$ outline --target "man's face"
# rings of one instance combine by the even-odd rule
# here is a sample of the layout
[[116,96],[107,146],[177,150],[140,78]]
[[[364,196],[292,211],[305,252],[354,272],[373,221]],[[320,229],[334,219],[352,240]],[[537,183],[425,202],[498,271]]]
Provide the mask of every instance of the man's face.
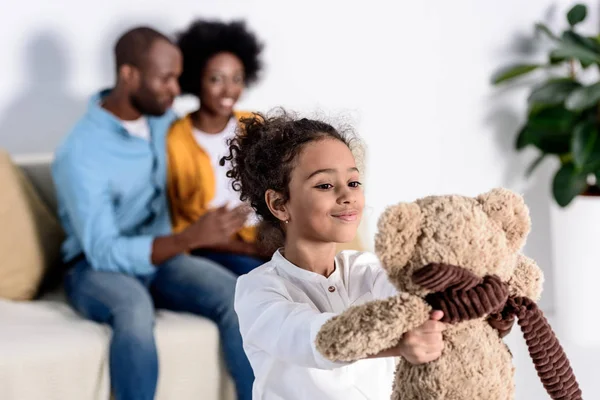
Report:
[[182,69],[182,57],[178,48],[165,40],[155,40],[142,64],[138,69],[138,79],[136,79],[130,94],[130,100],[133,106],[142,114],[157,116],[163,115],[171,106],[175,98],[179,95],[180,91],[178,79]]

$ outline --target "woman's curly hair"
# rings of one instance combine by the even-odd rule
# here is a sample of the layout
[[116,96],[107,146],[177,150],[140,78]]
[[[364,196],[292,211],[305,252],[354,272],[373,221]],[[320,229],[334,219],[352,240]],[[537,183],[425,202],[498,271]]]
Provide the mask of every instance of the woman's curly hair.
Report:
[[240,59],[244,67],[245,83],[248,87],[257,81],[262,67],[260,56],[263,49],[263,45],[252,32],[247,29],[244,21],[233,21],[228,23],[218,21],[194,20],[186,30],[176,35],[176,42],[183,55],[183,71],[179,79],[182,94],[196,95],[200,94],[202,73],[209,59],[215,55],[224,52],[232,53]]
[[265,200],[265,192],[270,189],[281,194],[283,204],[289,200],[289,184],[295,161],[305,145],[309,143],[330,138],[344,142],[352,152],[362,149],[360,145],[356,146],[358,139],[349,127],[342,130],[320,120],[300,118],[282,109],[278,109],[267,116],[255,112],[252,117],[241,119],[241,126],[236,136],[229,141],[229,155],[220,160],[221,166],[230,161],[231,167],[227,173],[227,177],[231,178],[233,188],[240,193],[240,199],[245,202],[249,202],[262,223],[259,229],[259,242],[266,251],[273,251],[284,244],[284,233],[281,223],[271,212]]

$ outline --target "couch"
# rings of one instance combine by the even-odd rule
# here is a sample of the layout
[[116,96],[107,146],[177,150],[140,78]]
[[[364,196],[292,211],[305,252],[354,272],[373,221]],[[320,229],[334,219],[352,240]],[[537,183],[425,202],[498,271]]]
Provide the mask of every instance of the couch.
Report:
[[[109,327],[82,319],[67,303],[63,291],[59,288],[34,299],[0,299],[0,400],[106,400],[110,398],[108,367],[108,346],[111,333]],[[0,194],[0,249],[3,259],[0,263],[20,263],[37,257],[41,260],[49,254],[57,255],[62,233],[53,212],[56,205],[49,167],[52,155],[12,158],[0,151],[0,184],[4,190]],[[231,379],[225,371],[221,355],[217,328],[211,321],[197,316],[158,310],[156,321],[156,337],[160,362],[160,372],[156,400],[233,400],[235,396]],[[0,283],[5,288],[20,287],[21,281],[10,279],[10,265],[0,264]],[[23,219],[16,215],[21,212],[32,220],[23,230],[18,226]],[[26,249],[28,235],[39,242],[32,250]],[[35,275],[52,266],[29,266]],[[28,204],[14,204],[15,199],[21,199]]]

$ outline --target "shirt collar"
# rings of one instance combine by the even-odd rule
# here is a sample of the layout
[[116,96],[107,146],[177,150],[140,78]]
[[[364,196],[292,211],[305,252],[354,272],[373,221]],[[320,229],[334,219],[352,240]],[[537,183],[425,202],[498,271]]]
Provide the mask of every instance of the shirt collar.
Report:
[[[130,135],[119,119],[101,106],[102,99],[110,93],[112,89],[104,89],[91,96],[88,105],[87,114],[89,118],[102,127],[112,131],[118,132],[128,136]],[[148,115],[143,115],[146,119],[149,125],[150,130],[152,131],[153,121],[164,120],[170,123],[177,118],[175,112],[170,108],[163,116],[155,117]]]
[[340,264],[337,259],[337,256],[334,260],[335,268],[332,274],[327,278],[320,274],[300,268],[289,261],[283,256],[282,249],[278,249],[273,255],[272,260],[277,268],[281,270],[286,274],[302,280],[317,282],[338,281],[341,275],[340,268]]
[[106,128],[112,131],[122,132],[123,134],[127,134],[126,130],[118,119],[111,113],[104,109],[101,105],[102,99],[110,93],[111,89],[104,89],[93,95],[91,97],[88,103],[88,108],[87,113],[90,119],[104,128]]

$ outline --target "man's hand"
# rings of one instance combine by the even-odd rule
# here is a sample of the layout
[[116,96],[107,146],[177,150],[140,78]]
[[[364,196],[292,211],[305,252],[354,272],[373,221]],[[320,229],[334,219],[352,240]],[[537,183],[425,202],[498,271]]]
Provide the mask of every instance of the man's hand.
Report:
[[250,212],[249,206],[241,205],[230,210],[225,206],[208,211],[198,219],[195,223],[191,225],[180,234],[188,249],[194,249],[218,247],[226,244],[230,241],[233,234],[243,227]]
[[445,329],[445,324],[439,321],[443,316],[443,311],[434,311],[431,315],[431,319],[413,330],[406,333],[396,348],[398,351],[398,355],[402,357],[412,364],[417,365],[427,363],[438,359],[441,355],[444,347],[442,333]]

